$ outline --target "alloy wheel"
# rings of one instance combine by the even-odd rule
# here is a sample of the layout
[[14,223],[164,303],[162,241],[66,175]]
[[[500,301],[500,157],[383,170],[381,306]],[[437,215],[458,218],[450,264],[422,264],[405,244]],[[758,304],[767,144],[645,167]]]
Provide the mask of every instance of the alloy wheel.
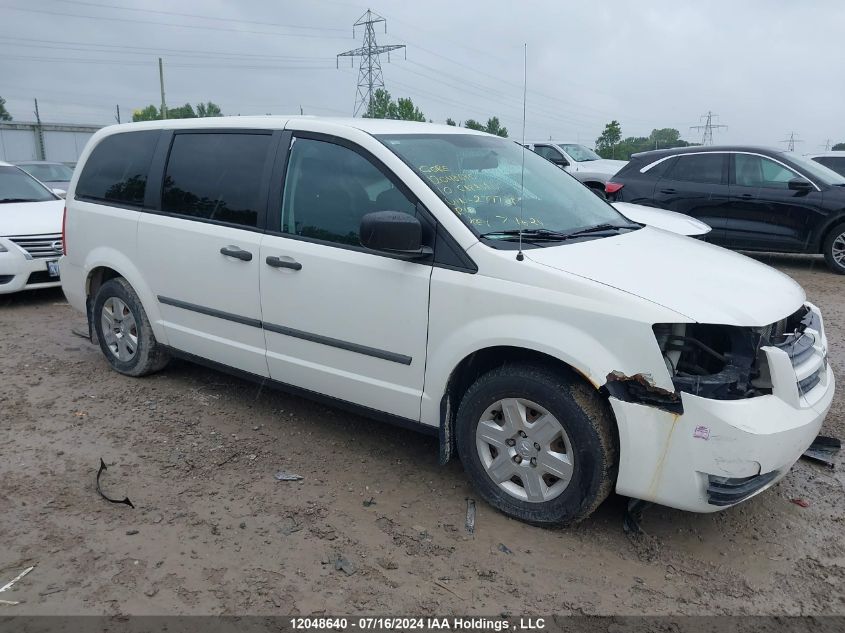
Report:
[[119,360],[125,362],[131,361],[135,357],[138,347],[138,329],[135,316],[124,301],[117,297],[111,296],[104,302],[101,313],[101,325],[105,344],[112,354]]

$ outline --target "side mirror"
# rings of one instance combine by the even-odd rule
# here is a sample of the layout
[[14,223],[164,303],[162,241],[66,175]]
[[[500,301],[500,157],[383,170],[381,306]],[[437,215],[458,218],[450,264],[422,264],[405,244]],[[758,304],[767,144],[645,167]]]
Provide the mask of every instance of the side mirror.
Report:
[[361,220],[359,233],[361,245],[372,250],[408,259],[415,259],[427,256],[432,253],[432,248],[422,245],[422,227],[418,219],[408,214],[394,211],[378,211],[365,214]]
[[56,195],[63,199],[66,197],[66,190],[57,188],[51,188],[51,192],[55,195]]
[[561,157],[562,158],[552,158],[551,161],[552,162],[556,165],[562,168],[568,167],[570,164],[566,159]]
[[796,177],[788,182],[788,189],[793,191],[800,192],[808,192],[813,190],[813,185],[808,181],[802,178]]

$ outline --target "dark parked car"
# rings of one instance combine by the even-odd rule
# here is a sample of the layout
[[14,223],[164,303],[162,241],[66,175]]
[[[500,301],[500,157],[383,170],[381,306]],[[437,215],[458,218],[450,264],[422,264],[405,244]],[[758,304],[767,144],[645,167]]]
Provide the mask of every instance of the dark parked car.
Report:
[[753,147],[703,147],[699,146],[645,152],[633,155],[631,161],[606,184],[608,199],[658,207],[690,215],[713,227],[706,240],[732,249],[803,253],[823,253],[830,268],[840,274],[845,274],[845,177],[816,162],[791,152]]

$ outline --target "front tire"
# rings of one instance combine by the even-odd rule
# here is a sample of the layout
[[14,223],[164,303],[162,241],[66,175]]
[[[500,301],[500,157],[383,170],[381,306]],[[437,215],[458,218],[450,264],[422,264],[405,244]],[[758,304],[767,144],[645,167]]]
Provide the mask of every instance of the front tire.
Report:
[[467,391],[458,409],[456,433],[459,453],[465,469],[478,492],[488,503],[509,516],[540,526],[570,525],[585,519],[607,498],[615,482],[617,452],[612,415],[606,402],[589,386],[579,379],[566,376],[550,368],[526,364],[514,364],[495,369],[480,377]]
[[146,314],[136,293],[129,283],[121,276],[109,280],[100,287],[95,295],[92,316],[96,333],[102,352],[113,369],[125,375],[136,377],[147,375],[162,369],[170,359],[167,351],[157,342]]
[[834,272],[838,274],[845,274],[845,223],[841,223],[832,229],[826,238],[823,247],[823,253],[828,267]]

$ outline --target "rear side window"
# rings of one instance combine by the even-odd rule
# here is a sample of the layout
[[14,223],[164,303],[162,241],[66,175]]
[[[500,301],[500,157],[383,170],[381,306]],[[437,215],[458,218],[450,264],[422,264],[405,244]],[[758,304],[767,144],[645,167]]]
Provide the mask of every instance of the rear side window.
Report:
[[93,150],[85,164],[76,187],[75,197],[85,199],[139,206],[143,205],[150,164],[160,132],[156,130],[129,132],[111,135],[102,140]]
[[162,192],[162,212],[183,216],[250,227],[257,227],[260,206],[263,199],[262,178],[272,137],[268,134],[224,133],[181,133],[175,135],[168,160]]
[[671,180],[709,184],[722,184],[724,154],[718,153],[707,153],[703,154],[683,155],[678,156],[673,166],[669,169],[664,177]]

